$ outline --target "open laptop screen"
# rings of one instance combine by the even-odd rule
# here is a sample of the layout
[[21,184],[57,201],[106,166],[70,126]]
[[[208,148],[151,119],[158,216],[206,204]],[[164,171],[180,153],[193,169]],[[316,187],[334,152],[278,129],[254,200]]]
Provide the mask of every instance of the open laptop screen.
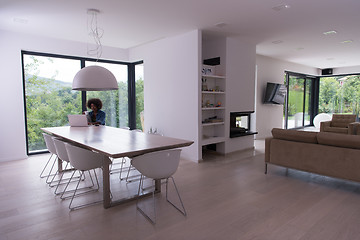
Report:
[[88,123],[87,116],[83,114],[79,115],[68,115],[69,125],[73,127],[82,127],[89,126]]

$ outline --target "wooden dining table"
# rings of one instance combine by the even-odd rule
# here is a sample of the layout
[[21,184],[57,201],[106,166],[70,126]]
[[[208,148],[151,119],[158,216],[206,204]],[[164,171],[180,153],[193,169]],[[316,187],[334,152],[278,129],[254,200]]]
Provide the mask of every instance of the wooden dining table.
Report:
[[[186,147],[191,145],[193,141],[186,140],[168,137],[141,132],[106,126],[99,126],[77,127],[64,126],[62,127],[57,127],[41,128],[42,131],[65,140],[73,144],[86,149],[97,152],[103,155],[103,164],[102,168],[103,174],[103,205],[105,209],[131,200],[137,197],[137,195],[116,200],[110,198],[110,181],[109,160],[116,158],[128,157],[130,158],[152,152],[169,149]],[[155,191],[161,191],[161,184],[160,180],[155,180]]]

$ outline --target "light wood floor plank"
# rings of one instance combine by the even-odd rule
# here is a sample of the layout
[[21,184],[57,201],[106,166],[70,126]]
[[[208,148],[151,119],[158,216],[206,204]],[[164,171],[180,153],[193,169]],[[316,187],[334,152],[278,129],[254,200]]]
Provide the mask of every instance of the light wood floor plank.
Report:
[[[111,239],[134,240],[138,239],[151,240],[167,239],[206,240],[218,239],[237,240],[316,240],[348,240],[359,239],[360,233],[360,184],[287,169],[269,165],[268,174],[264,175],[264,141],[256,141],[256,149],[229,154],[225,156],[205,153],[205,161],[198,164],[183,159],[174,177],[188,213],[186,218],[165,201],[165,190],[156,196],[157,206],[157,223],[154,227],[136,210],[135,201],[108,209],[104,209],[101,204],[70,212],[68,208],[68,200],[62,201],[53,194],[54,189],[47,186],[44,179],[39,179],[39,173],[50,154],[32,156],[27,159],[10,162],[0,163],[0,240],[21,240],[26,239],[49,240],[70,240],[74,239],[99,240]],[[112,192],[116,198],[126,194],[135,194],[138,182],[128,183],[120,182],[116,173],[111,178]],[[91,201],[102,197],[101,191],[78,199],[77,201]],[[151,199],[143,199],[142,203],[150,207]],[[172,190],[169,197],[176,200]]]

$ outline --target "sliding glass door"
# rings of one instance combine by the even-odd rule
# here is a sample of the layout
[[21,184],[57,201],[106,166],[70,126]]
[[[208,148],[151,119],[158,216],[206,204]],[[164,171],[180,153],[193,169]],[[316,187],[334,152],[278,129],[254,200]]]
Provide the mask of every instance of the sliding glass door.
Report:
[[301,128],[312,124],[312,119],[314,114],[312,104],[314,100],[313,96],[314,94],[313,85],[314,87],[314,79],[303,75],[299,75],[290,73],[287,73],[286,79],[287,79],[288,94],[285,109],[285,128]]

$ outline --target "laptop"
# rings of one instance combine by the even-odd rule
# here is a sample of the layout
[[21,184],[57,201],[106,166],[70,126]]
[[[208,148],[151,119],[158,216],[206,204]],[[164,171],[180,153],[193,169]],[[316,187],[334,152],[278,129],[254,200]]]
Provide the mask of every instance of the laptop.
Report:
[[88,124],[88,120],[86,115],[82,114],[80,115],[68,115],[69,125],[72,127],[85,127],[89,126]]

